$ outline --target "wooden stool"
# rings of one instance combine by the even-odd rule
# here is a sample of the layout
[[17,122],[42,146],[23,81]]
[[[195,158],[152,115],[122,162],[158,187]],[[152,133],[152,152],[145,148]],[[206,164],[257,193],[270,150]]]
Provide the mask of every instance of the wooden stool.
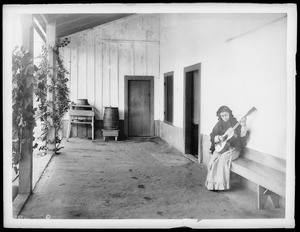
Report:
[[115,137],[115,141],[119,140],[118,139],[119,130],[112,130],[102,129],[103,137],[104,142],[106,139],[106,137]]

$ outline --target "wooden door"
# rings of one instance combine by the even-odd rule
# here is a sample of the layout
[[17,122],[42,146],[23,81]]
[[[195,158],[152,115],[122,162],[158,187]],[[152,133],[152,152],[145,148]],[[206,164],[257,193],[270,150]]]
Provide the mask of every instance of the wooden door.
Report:
[[128,136],[150,136],[151,117],[150,106],[150,98],[151,100],[150,91],[150,80],[129,80],[128,85]]

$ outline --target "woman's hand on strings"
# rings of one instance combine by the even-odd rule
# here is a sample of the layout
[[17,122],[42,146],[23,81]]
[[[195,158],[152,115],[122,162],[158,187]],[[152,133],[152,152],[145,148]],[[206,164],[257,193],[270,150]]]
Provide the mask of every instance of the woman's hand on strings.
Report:
[[247,121],[246,117],[245,117],[241,119],[241,126],[245,126],[244,127],[246,126],[246,121]]

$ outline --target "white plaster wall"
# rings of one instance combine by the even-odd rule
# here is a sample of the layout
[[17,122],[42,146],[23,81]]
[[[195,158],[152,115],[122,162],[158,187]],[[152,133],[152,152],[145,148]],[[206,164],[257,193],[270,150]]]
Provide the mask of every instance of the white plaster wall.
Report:
[[[233,111],[235,116],[239,119],[254,105],[258,110],[248,118],[248,125],[251,132],[248,147],[266,153],[286,159],[286,149],[285,145],[287,116],[286,111],[287,102],[286,82],[287,76],[286,71],[286,19],[285,14],[161,14],[160,59],[160,77],[166,72],[174,71],[174,125],[178,127],[183,127],[183,68],[201,62],[201,133],[208,135],[217,121],[216,112],[221,105],[228,105]],[[163,110],[163,102],[159,105]],[[164,116],[160,114],[160,120]]]

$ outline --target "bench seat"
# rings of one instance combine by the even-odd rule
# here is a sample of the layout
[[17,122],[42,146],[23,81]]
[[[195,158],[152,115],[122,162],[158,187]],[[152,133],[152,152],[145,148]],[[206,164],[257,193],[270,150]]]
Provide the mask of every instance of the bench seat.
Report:
[[263,208],[267,199],[269,195],[275,207],[279,207],[279,199],[278,195],[285,197],[285,172],[282,172],[275,169],[249,159],[241,157],[232,162],[231,171],[257,184],[258,186],[257,192],[258,196],[258,207],[259,209]]

